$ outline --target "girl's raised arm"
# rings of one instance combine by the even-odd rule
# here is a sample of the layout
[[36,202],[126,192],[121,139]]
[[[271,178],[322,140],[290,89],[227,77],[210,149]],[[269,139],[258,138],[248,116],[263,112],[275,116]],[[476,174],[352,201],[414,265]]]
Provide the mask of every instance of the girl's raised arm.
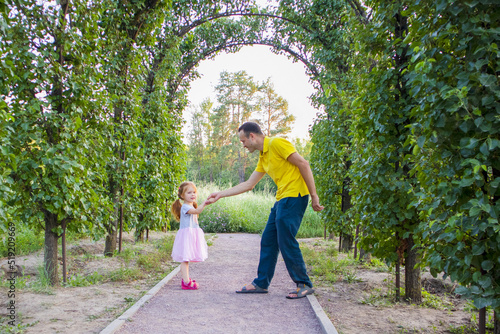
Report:
[[207,198],[207,200],[202,202],[197,208],[193,208],[186,212],[189,214],[201,214],[206,206],[207,205],[211,204],[215,201],[213,199],[209,200]]

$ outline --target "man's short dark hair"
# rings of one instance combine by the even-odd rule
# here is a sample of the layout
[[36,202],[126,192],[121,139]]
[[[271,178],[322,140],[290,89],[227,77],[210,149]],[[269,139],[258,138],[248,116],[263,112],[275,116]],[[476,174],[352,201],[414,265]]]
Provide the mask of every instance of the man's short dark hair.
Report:
[[263,135],[262,131],[260,127],[257,123],[253,122],[245,122],[239,127],[238,132],[243,131],[246,137],[248,138],[251,132],[252,133],[260,135]]

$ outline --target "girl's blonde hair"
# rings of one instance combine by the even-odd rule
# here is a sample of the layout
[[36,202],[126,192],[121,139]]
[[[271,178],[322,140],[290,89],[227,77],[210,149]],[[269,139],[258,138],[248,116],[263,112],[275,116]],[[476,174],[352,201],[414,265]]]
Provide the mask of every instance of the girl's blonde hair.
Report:
[[[178,199],[173,203],[171,207],[171,211],[177,221],[180,221],[180,215],[182,204],[180,200],[184,200],[184,194],[187,189],[189,186],[194,188],[195,192],[198,193],[195,184],[192,182],[187,181],[182,183],[181,184],[178,189]],[[193,204],[194,208],[198,207],[196,200]]]

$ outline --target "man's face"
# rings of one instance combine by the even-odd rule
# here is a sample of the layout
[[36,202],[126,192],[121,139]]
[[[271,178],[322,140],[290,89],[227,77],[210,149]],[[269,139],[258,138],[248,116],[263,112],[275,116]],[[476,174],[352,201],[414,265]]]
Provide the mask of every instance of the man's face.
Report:
[[248,139],[245,135],[244,131],[240,131],[239,134],[239,136],[240,140],[245,148],[251,153],[252,153],[257,149],[256,144],[255,140],[254,142],[254,137],[255,137],[253,133],[250,133]]

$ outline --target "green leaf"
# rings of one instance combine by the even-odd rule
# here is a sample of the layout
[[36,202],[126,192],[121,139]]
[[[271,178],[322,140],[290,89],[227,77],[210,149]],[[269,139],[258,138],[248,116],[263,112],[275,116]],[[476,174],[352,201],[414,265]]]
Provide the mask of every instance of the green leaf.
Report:
[[494,266],[494,265],[493,261],[487,260],[486,260],[481,263],[482,270],[483,269],[487,271],[491,270]]
[[420,136],[417,141],[417,145],[421,148],[423,148],[425,143],[426,139],[424,136]]
[[462,187],[468,187],[472,185],[474,183],[475,179],[473,178],[466,178],[462,179],[459,183],[459,186]]
[[482,255],[484,253],[485,247],[484,245],[474,245],[472,249],[472,254],[476,256],[478,255]]
[[491,305],[491,299],[483,298],[476,298],[478,299],[474,299],[474,306],[479,309],[485,308],[486,307],[490,305]]
[[480,152],[486,156],[486,157],[489,156],[490,151],[488,145],[489,144],[485,141],[480,147]]
[[496,76],[484,73],[483,73],[479,76],[479,80],[482,85],[486,87],[497,87],[498,85],[497,79]]

